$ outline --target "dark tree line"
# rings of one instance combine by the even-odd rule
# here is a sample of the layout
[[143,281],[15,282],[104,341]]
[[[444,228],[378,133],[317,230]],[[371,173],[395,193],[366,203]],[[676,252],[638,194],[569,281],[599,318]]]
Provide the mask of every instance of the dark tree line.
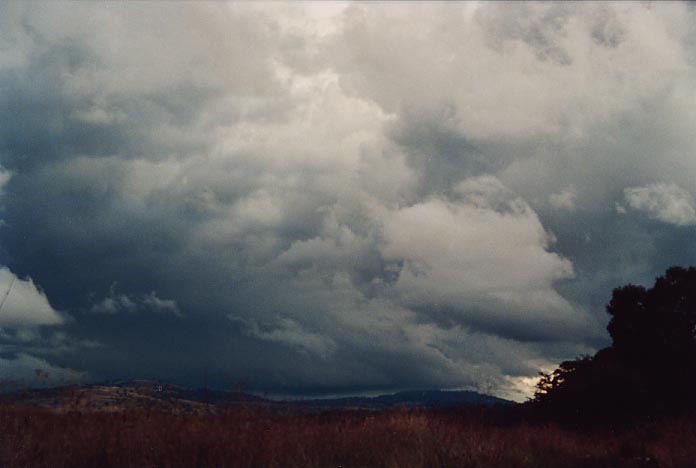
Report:
[[696,268],[671,267],[648,289],[630,284],[614,290],[606,309],[611,318],[607,328],[613,341],[612,345],[599,351],[593,356],[585,356],[563,363],[552,374],[542,374],[532,404],[543,415],[564,422],[576,424],[595,424],[624,425],[632,422],[682,414],[696,409]]

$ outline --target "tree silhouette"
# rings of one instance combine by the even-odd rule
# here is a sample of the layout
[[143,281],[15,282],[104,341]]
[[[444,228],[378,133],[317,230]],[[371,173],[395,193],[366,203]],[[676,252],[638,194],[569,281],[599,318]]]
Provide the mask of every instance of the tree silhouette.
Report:
[[534,406],[548,416],[564,421],[578,423],[608,423],[617,424],[675,414],[694,409],[696,401],[696,268],[670,267],[664,275],[657,278],[654,286],[649,289],[634,284],[616,288],[606,309],[611,318],[607,328],[613,343],[595,354],[564,362],[552,374],[542,374],[533,401]]

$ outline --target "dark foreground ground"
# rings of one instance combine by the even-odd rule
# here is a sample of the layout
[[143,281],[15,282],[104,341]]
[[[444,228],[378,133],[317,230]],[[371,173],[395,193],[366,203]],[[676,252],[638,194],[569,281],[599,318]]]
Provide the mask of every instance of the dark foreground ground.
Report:
[[4,404],[0,406],[0,467],[22,467],[324,467],[527,467],[696,467],[696,420],[688,419],[665,421],[634,428],[620,434],[604,431],[582,433],[542,424],[532,425],[519,421],[492,421],[487,410],[394,409],[375,411],[361,409],[299,412],[248,406],[241,406],[208,412],[204,410],[175,413],[148,407],[105,412],[74,409],[63,411]]

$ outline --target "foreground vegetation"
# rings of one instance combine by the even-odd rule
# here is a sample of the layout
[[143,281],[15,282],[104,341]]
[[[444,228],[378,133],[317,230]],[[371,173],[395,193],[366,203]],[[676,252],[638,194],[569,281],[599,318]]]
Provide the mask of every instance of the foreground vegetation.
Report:
[[5,405],[0,407],[0,467],[22,467],[316,467],[655,467],[693,467],[696,460],[696,419],[677,419],[644,425],[619,433],[599,430],[583,433],[546,424],[530,424],[520,421],[491,421],[489,413],[482,410],[444,411],[409,409],[374,412],[363,410],[313,413],[268,411],[260,408],[242,407],[215,413],[193,412],[176,414],[145,408],[120,412],[58,412],[49,410]]
[[687,414],[696,414],[696,268],[669,267],[663,276],[657,277],[654,286],[649,288],[629,284],[615,289],[606,309],[610,317],[607,329],[612,339],[612,345],[598,351],[594,356],[583,356],[574,360],[563,362],[552,374],[542,374],[535,396],[536,413],[557,421],[594,426],[624,427],[638,422]]

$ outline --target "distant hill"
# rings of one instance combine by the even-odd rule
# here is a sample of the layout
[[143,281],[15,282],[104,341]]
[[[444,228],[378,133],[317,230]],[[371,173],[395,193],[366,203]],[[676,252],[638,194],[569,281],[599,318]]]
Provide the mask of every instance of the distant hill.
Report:
[[200,389],[194,389],[152,380],[125,380],[105,382],[98,384],[76,385],[48,388],[31,388],[0,394],[0,402],[21,404],[64,411],[76,410],[119,411],[146,407],[169,411],[195,411],[226,404],[256,403],[263,405],[267,400],[248,394]]
[[493,406],[499,404],[512,404],[513,402],[492,396],[470,391],[413,390],[372,397],[350,397],[334,399],[315,399],[302,402],[307,405],[330,408],[341,408],[356,407],[374,409],[383,409],[401,407],[446,408],[468,406]]
[[27,389],[0,394],[0,402],[20,404],[63,411],[77,410],[84,411],[120,411],[145,407],[174,412],[212,410],[231,406],[250,405],[272,408],[321,410],[359,408],[376,410],[403,407],[442,408],[473,406],[491,406],[513,403],[506,400],[470,391],[448,391],[430,390],[406,391],[373,397],[352,397],[328,399],[312,399],[297,401],[280,401],[267,399],[245,393],[205,389],[194,389],[153,380],[123,380],[106,382],[100,384],[74,385],[60,387]]

